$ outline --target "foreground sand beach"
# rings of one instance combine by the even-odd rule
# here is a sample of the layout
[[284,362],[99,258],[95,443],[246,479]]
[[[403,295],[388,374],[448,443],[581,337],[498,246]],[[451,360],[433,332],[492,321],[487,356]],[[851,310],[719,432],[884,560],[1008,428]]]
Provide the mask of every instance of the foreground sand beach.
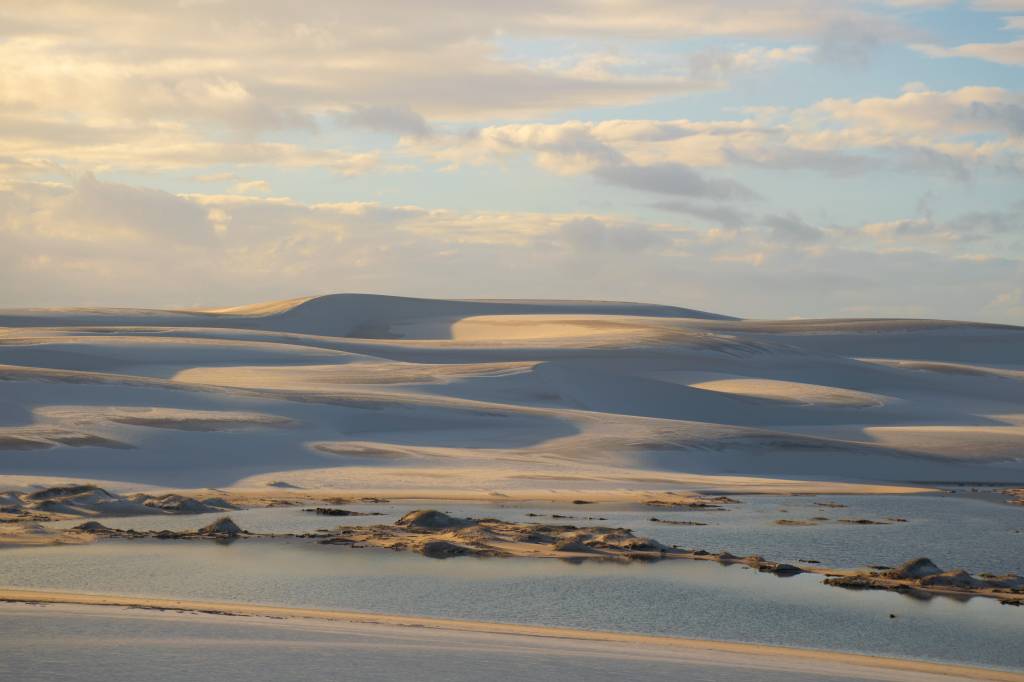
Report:
[[[346,670],[346,676],[392,678],[415,671],[423,678],[472,679],[494,672],[514,673],[521,679],[585,679],[594,672],[649,679],[727,680],[754,675],[758,680],[882,680],[924,682],[955,679],[1024,682],[1024,674],[888,658],[758,645],[468,621],[244,604],[0,589],[0,668],[26,681],[40,679],[44,671],[18,668],[32,662],[19,654],[28,643],[27,629],[19,626],[45,616],[68,632],[82,625],[89,634],[84,643],[67,636],[61,650],[73,651],[87,642],[93,662],[103,667],[107,679],[126,679],[131,672],[146,669],[139,648],[156,655],[170,655],[188,646],[192,660],[202,662],[207,654],[219,657],[222,664],[237,649],[255,645],[272,654],[278,665],[307,664],[303,679],[338,679],[318,676],[318,672]],[[115,626],[138,632],[105,641],[103,630]],[[268,670],[251,670],[245,679],[267,679]],[[187,624],[193,641],[173,630]],[[331,663],[322,669],[310,664],[323,657]],[[60,662],[44,674],[60,677]],[[88,679],[87,664],[76,679]],[[153,633],[163,631],[162,641],[154,642]],[[223,670],[221,679],[237,679]],[[216,636],[216,646],[202,639]]]

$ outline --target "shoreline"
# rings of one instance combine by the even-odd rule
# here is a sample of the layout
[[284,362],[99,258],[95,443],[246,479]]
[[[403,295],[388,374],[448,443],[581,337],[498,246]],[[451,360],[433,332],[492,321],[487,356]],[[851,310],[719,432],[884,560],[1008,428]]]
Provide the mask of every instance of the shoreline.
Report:
[[723,655],[746,655],[768,657],[812,664],[816,662],[873,669],[1003,682],[1024,682],[1024,673],[997,669],[812,649],[655,635],[636,634],[413,616],[409,616],[199,600],[185,600],[0,588],[0,604],[67,605],[145,609],[179,614],[266,617],[281,622],[293,620],[338,622],[369,627],[384,626],[518,637],[527,637],[587,642],[599,642],[656,647],[672,650],[712,652]]
[[[216,494],[243,504],[249,504],[326,501],[332,498],[344,498],[351,503],[362,499],[412,502],[572,504],[574,500],[584,498],[595,503],[614,504],[642,504],[649,499],[667,495],[683,498],[723,495],[815,496],[822,495],[893,495],[944,494],[944,488],[972,484],[826,480],[667,472],[649,472],[608,482],[619,486],[586,487],[600,481],[589,479],[571,480],[577,485],[567,485],[569,478],[553,477],[544,481],[548,486],[489,486],[473,485],[468,487],[389,485],[384,475],[367,485],[306,487],[285,482],[254,485],[246,481],[222,486],[195,486],[151,485],[136,482],[61,476],[0,474],[0,490],[28,490],[32,488],[90,484],[118,494],[146,493],[151,495],[174,494],[193,496]],[[277,478],[284,479],[317,470],[296,470],[275,474]],[[459,472],[454,470],[451,475],[456,479]]]

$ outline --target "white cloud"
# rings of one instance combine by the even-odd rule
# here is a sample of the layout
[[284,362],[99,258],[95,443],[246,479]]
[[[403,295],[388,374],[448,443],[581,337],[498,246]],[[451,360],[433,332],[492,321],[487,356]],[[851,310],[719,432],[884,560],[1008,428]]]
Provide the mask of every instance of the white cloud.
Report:
[[817,104],[807,112],[823,114],[830,119],[857,128],[867,140],[870,131],[876,131],[879,136],[894,135],[927,140],[943,139],[950,140],[962,136],[990,133],[1005,135],[1019,135],[1024,132],[1024,94],[997,87],[968,86],[953,91],[909,91],[896,98],[828,99]]
[[973,58],[1006,65],[1024,65],[1024,38],[1012,41],[999,43],[973,43],[950,47],[927,44],[920,44],[912,46],[917,50],[932,57],[941,57],[945,58],[958,57]]
[[949,220],[936,220],[927,210],[922,216],[867,224],[860,229],[864,234],[884,244],[913,244],[933,250],[949,250],[963,255],[962,249],[972,243],[982,246],[981,242],[989,242],[987,249],[992,253],[1006,253],[1007,249],[1000,246],[1007,238],[1011,241],[1024,231],[1024,210],[1017,206],[1017,210],[997,211],[970,211]]
[[972,5],[974,8],[987,11],[1001,12],[1024,11],[1024,0],[973,0]]
[[[1005,65],[1024,65],[1024,37],[1004,42],[987,42],[969,43],[956,46],[945,46],[927,43],[911,45],[913,48],[922,53],[936,58],[972,58]],[[974,0],[972,7],[980,11],[1003,12],[1024,11],[1024,0]],[[1005,30],[1024,30],[1024,17],[1018,16],[1003,17]]]
[[[642,222],[613,215],[463,211],[357,202],[306,205],[287,198],[232,195],[175,195],[83,177],[72,186],[36,183],[7,183],[0,192],[0,239],[11,248],[0,278],[1,305],[146,304],[231,304],[331,291],[362,291],[440,296],[613,298],[658,301],[758,316],[811,315],[848,310],[878,311],[891,304],[918,308],[925,314],[973,318],[982,310],[987,319],[1013,321],[1020,304],[1010,295],[1024,275],[1024,262],[993,251],[965,260],[960,252],[909,247],[889,252],[870,250],[866,235],[819,228],[792,214],[729,233],[698,231],[683,224]],[[1009,235],[1019,224],[1004,223]]]
[[[878,203],[834,216],[817,192],[836,176],[865,193],[902,174],[897,184],[1024,172],[1024,99],[1008,86],[930,90],[915,73],[898,74],[910,84],[896,96],[797,101],[788,75],[869,62],[876,46],[933,39],[908,23],[945,0],[525,0],[516,3],[400,0],[359,5],[316,0],[296,5],[265,0],[182,1],[139,8],[126,0],[1,4],[0,14],[0,250],[15,255],[0,273],[0,292],[12,303],[192,301],[226,303],[347,289],[440,295],[555,295],[660,300],[765,315],[782,292],[791,298],[778,315],[878,308],[889,283],[912,278],[935,289],[909,291],[903,310],[942,306],[1006,318],[1020,276],[1021,224],[1005,206],[972,212],[949,199],[944,214],[898,212],[899,188],[886,186]],[[465,174],[431,175],[442,196],[484,164],[504,165],[511,188],[465,195],[466,211],[401,205],[414,180],[402,178],[369,189],[399,204],[298,202],[273,193],[300,185],[305,196],[337,196],[324,169],[339,176],[462,167]],[[1019,64],[1017,35],[1003,43],[919,48],[936,54]],[[526,197],[531,163],[545,174],[590,178],[594,183],[559,181],[592,196]],[[795,206],[779,205],[781,171],[807,171],[808,189]],[[939,278],[942,268],[978,284],[975,291],[955,292]],[[1021,9],[1018,0],[977,0],[974,9],[1004,13]],[[225,194],[177,194],[155,190],[184,183]],[[105,182],[97,177],[145,177],[152,189]],[[693,102],[692,94],[729,87],[737,92]],[[722,110],[721,102],[758,102],[756,109]],[[983,186],[969,201],[977,207],[991,191]],[[488,180],[489,168],[470,178],[469,188]],[[1007,30],[1022,29],[1021,17],[1006,16]],[[344,182],[345,196],[371,182]],[[558,205],[549,214],[513,208]],[[616,119],[603,121],[599,107],[614,107]],[[564,120],[566,110],[595,120]],[[842,78],[827,91],[843,94]]]
[[839,176],[873,173],[881,169],[902,170],[967,179],[977,168],[1024,173],[1024,95],[1001,88],[971,86],[949,91],[930,91],[917,84],[892,98],[826,99],[803,109],[757,112],[749,119],[725,121],[657,120],[614,120],[489,126],[469,134],[441,135],[408,143],[402,149],[452,165],[492,163],[520,154],[530,155],[541,169],[561,175],[590,174],[606,182],[659,193],[719,198],[752,196],[735,182],[701,176],[694,170],[744,165],[782,170],[809,169]]
[[268,194],[271,190],[269,183],[264,180],[250,180],[248,181],[240,181],[234,184],[234,191],[243,194],[255,193],[258,194]]

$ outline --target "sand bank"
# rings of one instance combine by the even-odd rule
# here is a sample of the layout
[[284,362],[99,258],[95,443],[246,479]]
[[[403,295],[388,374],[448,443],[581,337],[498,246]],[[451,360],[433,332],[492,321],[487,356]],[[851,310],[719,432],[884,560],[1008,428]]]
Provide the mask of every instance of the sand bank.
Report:
[[[691,639],[482,622],[231,603],[0,589],[0,601],[10,603],[0,608],[0,617],[21,613],[15,603],[91,606],[86,613],[111,616],[111,607],[132,608],[131,617],[146,616],[135,609],[151,609],[197,620],[239,615],[268,620],[259,624],[269,627],[329,627],[340,635],[362,634],[372,640],[372,655],[378,656],[380,669],[385,671],[400,638],[406,647],[415,643],[432,651],[452,648],[478,655],[481,645],[513,647],[520,651],[524,662],[541,651],[571,657],[589,652],[608,658],[663,660],[669,665],[664,672],[678,673],[681,665],[695,673],[708,669],[722,671],[721,679],[732,679],[758,671],[789,673],[802,679],[912,680],[922,682],[955,679],[1024,682],[1024,674],[935,663],[812,650]],[[335,645],[342,648],[352,640],[343,636]]]

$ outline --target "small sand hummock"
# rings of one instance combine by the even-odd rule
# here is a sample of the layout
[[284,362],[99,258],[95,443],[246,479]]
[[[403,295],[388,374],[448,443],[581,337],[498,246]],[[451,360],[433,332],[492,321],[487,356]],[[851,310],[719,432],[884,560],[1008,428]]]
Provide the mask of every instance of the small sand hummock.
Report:
[[233,537],[237,536],[242,533],[241,529],[230,517],[225,516],[210,524],[201,528],[197,532],[201,535],[217,535]]
[[824,584],[855,589],[867,589],[888,590],[904,592],[909,590],[959,592],[997,598],[1003,603],[1019,605],[1024,603],[1024,578],[1014,574],[999,576],[986,574],[976,577],[963,570],[944,571],[928,558],[923,557],[908,561],[893,569],[867,573],[861,572],[848,575],[834,575],[825,579]]
[[429,529],[436,530],[461,528],[472,524],[469,520],[456,518],[442,512],[434,510],[418,510],[407,513],[395,522],[395,526],[403,526],[411,528]]
[[216,512],[237,509],[234,505],[219,497],[195,498],[172,493],[156,495],[141,493],[125,495],[114,493],[92,484],[70,484],[50,487],[29,492],[8,491],[0,493],[3,506],[0,514],[13,517],[17,521],[55,521],[79,517],[98,516],[104,517],[167,514],[192,514]]

